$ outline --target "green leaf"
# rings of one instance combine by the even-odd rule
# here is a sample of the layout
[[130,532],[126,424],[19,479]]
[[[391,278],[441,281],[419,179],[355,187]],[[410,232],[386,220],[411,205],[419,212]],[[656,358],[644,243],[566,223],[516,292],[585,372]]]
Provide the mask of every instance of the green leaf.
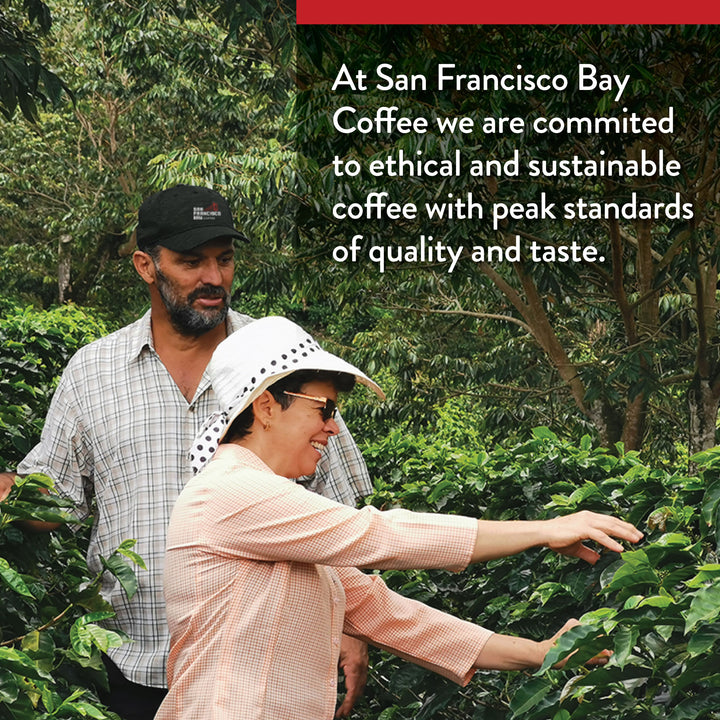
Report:
[[5,668],[0,668],[0,702],[11,704],[14,703],[18,696],[19,692],[19,686],[17,676],[12,672]]
[[117,578],[129,598],[133,597],[137,590],[137,579],[133,570],[122,558],[119,554],[115,553],[109,558],[100,557],[103,566]]
[[667,720],[695,720],[699,718],[709,718],[713,715],[707,715],[708,711],[720,706],[720,690],[714,689],[702,693],[694,697],[690,697],[684,700],[667,716]]
[[718,617],[720,613],[720,583],[715,584],[698,590],[691,603],[690,609],[686,617],[685,630],[685,634],[691,631],[701,622],[711,621]]
[[692,544],[692,540],[687,535],[680,533],[666,533],[653,542],[652,546],[655,547],[682,548],[686,548]]
[[714,563],[703,565],[697,568],[697,575],[684,583],[689,587],[692,588],[700,587],[720,576],[720,564]]
[[530,710],[546,697],[549,692],[552,688],[552,684],[548,679],[535,677],[530,679],[519,688],[515,693],[510,703],[509,708],[512,714],[511,717],[517,717]]
[[7,647],[0,647],[0,668],[6,669],[20,676],[38,680],[50,680],[51,676],[46,672],[38,667],[34,661],[26,653]]
[[398,709],[395,705],[395,707],[386,708],[378,717],[378,720],[393,720],[393,719],[397,713]]
[[57,707],[60,703],[60,696],[51,689],[53,688],[46,686],[42,688],[41,697],[46,710],[50,713],[54,713]]
[[147,570],[147,567],[142,557],[130,549],[135,546],[137,541],[133,539],[134,540],[127,540],[120,544],[116,551],[131,560],[142,569]]
[[711,484],[707,489],[703,498],[701,514],[704,521],[708,526],[712,525],[716,517],[716,510],[720,501],[720,479]]
[[428,496],[428,502],[433,503],[437,503],[445,497],[458,489],[458,483],[455,481],[443,479],[433,487]]
[[15,571],[4,558],[0,558],[0,577],[7,586],[19,594],[28,597],[33,598],[34,596],[27,586],[20,574]]
[[639,635],[639,629],[622,626],[616,630],[613,637],[614,641],[614,653],[612,657],[612,662],[622,668],[626,665],[632,654]]
[[600,625],[607,633],[618,623],[615,619],[618,611],[616,609],[604,607],[586,613],[581,616],[580,621],[582,625]]
[[37,652],[40,648],[40,633],[38,630],[34,630],[25,636],[22,641],[22,648],[24,652]]
[[26,692],[21,692],[12,704],[10,717],[14,720],[38,720],[38,714],[34,704],[40,697],[39,693],[26,688]]
[[694,656],[703,655],[709,652],[715,644],[720,638],[720,622],[715,624],[699,628],[692,635],[688,643],[687,649],[690,656]]
[[[69,707],[79,712],[83,716],[88,716],[100,720],[106,719],[108,716],[105,712],[87,702],[82,702],[70,703]],[[64,704],[60,707],[65,707],[69,705]]]
[[16,478],[16,484],[18,488],[27,487],[50,489],[54,488],[54,481],[47,475],[43,473],[32,473],[21,478]]
[[622,590],[628,590],[643,589],[649,585],[657,586],[661,579],[650,564],[647,554],[642,550],[623,552],[622,559],[623,563],[615,572],[609,584],[602,590],[607,593],[616,592]]
[[52,672],[55,667],[54,663],[56,647],[53,634],[51,630],[43,631],[34,630],[27,634],[22,641],[21,649],[33,659],[38,667],[47,672]]
[[558,436],[547,427],[545,426],[540,426],[532,429],[532,433],[535,438],[549,440],[553,442],[558,442],[559,440]]
[[121,646],[127,639],[124,633],[107,629],[96,624],[96,622],[113,617],[114,613],[99,612],[88,614],[78,619],[71,628],[70,637],[72,647],[78,655],[88,657],[92,654],[93,646],[106,653],[109,648]]
[[561,635],[545,656],[542,666],[535,675],[540,675],[549,669],[558,662],[564,659],[574,651],[580,651],[584,659],[582,661],[586,660],[593,656],[595,652],[585,657],[590,642],[602,634],[602,629],[589,625],[577,625]]
[[59,511],[43,509],[32,503],[18,501],[14,503],[0,503],[0,511],[6,514],[14,520],[39,520],[45,522],[65,524],[76,519],[67,513]]
[[668,595],[664,594],[660,595],[650,596],[641,600],[637,607],[651,607],[666,608],[675,603],[674,599]]

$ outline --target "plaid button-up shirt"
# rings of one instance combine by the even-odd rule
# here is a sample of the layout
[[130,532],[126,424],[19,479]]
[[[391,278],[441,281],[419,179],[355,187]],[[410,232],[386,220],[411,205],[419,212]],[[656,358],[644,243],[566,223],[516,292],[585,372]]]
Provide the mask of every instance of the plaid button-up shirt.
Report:
[[[128,679],[146,686],[165,687],[169,641],[162,586],[166,529],[175,500],[192,475],[186,453],[206,417],[217,409],[215,395],[205,373],[191,402],[186,400],[153,348],[149,311],[138,321],[81,349],[69,362],[53,398],[40,441],[18,467],[18,473],[43,472],[55,480],[59,493],[74,502],[78,518],[94,517],[87,564],[92,572],[102,571],[101,555],[108,558],[124,539],[137,539],[135,550],[144,558],[149,571],[137,569],[138,593],[129,601],[116,578],[106,571],[101,590],[118,615],[113,622],[134,640],[108,653]],[[325,494],[339,501],[354,504],[357,498],[370,492],[371,486],[365,464],[346,428],[317,466],[316,481]],[[228,318],[228,329],[233,332],[253,319],[231,311]]]
[[175,506],[169,528],[165,587],[172,640],[168,670],[171,688],[155,720],[331,720],[335,709],[338,654],[343,630],[464,684],[473,676],[475,662],[492,632],[391,592],[378,575],[367,575],[356,568],[443,568],[459,570],[469,563],[477,535],[477,520],[465,517],[411,512],[401,509],[381,512],[370,506],[356,510],[303,490],[285,478],[277,476],[251,451],[233,444],[221,445],[213,461],[187,485]]

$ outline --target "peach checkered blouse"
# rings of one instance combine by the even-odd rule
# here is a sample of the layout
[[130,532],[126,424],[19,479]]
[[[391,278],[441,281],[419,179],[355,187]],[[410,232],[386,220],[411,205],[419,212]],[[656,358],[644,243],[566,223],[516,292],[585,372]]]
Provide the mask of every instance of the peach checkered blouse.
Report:
[[370,506],[357,510],[323,498],[270,471],[253,453],[236,445],[222,445],[213,461],[185,487],[173,511],[168,536],[165,591],[171,636],[168,676],[170,691],[155,720],[330,720],[334,714],[340,638],[343,632],[364,639],[465,685],[473,675],[473,664],[491,632],[398,595],[387,588],[378,575],[367,575],[356,568],[394,569],[420,567],[462,569],[469,561],[478,527],[473,519],[396,510],[381,512]]

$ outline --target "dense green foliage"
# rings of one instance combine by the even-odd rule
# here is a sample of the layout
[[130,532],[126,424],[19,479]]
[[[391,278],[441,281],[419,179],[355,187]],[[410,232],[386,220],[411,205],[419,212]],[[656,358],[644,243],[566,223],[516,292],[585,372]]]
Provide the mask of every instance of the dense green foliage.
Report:
[[27,120],[36,121],[38,116],[38,104],[57,103],[63,90],[68,90],[60,78],[44,64],[35,36],[48,34],[51,24],[51,16],[48,6],[41,0],[24,0],[22,12],[6,2],[0,9],[0,113],[8,119],[12,118],[18,108]]
[[[646,534],[642,543],[619,556],[605,551],[595,567],[540,549],[473,568],[459,575],[440,572],[384,572],[387,583],[401,592],[495,630],[540,639],[553,634],[569,617],[580,617],[582,625],[566,634],[546,665],[577,649],[564,670],[543,669],[537,673],[481,673],[464,690],[388,655],[375,655],[370,684],[361,717],[400,720],[507,718],[565,720],[584,718],[720,718],[720,692],[717,673],[720,654],[720,565],[718,557],[720,498],[720,457],[716,450],[696,459],[703,469],[695,476],[652,469],[642,463],[635,452],[610,454],[584,437],[578,446],[561,440],[546,428],[537,428],[527,443],[485,449],[471,437],[460,445],[447,439],[462,436],[467,421],[444,411],[439,414],[436,437],[414,436],[398,431],[364,449],[376,479],[376,493],[369,501],[380,507],[403,506],[422,511],[440,511],[496,519],[539,519],[583,509],[615,513],[636,523]],[[582,666],[584,661],[606,648],[615,652],[607,666],[594,669]]]
[[[305,280],[305,294],[318,297],[329,282],[336,286],[341,303],[386,309],[376,337],[389,346],[395,338],[407,339],[405,353],[388,364],[414,369],[413,391],[430,401],[456,393],[473,393],[506,420],[498,428],[506,434],[519,422],[545,423],[581,435],[585,424],[608,447],[621,439],[627,447],[667,455],[676,449],[670,438],[685,437],[693,451],[714,445],[718,404],[717,323],[718,55],[720,36],[716,27],[468,27],[308,27],[299,28],[299,71],[303,82],[297,105],[300,192],[307,207],[299,217],[307,237],[306,258],[318,271]],[[681,163],[681,174],[644,177],[512,173],[493,168],[470,174],[470,162],[509,161],[516,152],[522,167],[531,159],[552,162],[571,158],[627,161],[660,153]],[[672,107],[676,120],[673,133],[531,132],[531,123],[538,118],[664,117]],[[668,204],[675,197],[691,203],[694,217],[567,219],[559,210],[567,202],[626,203],[631,199]],[[513,77],[514,72],[560,74],[570,79],[565,90],[553,92],[515,86],[507,92],[435,84],[436,67],[442,63],[461,74]],[[427,119],[429,131],[409,133],[383,129],[342,133],[333,129],[333,115],[340,107],[351,107],[351,126],[385,108],[397,108],[396,116]],[[384,215],[337,220],[332,212],[337,203],[360,204],[374,191],[387,192],[386,201],[419,207],[417,217],[390,219]],[[611,92],[580,92],[575,81],[579,62],[630,78],[621,100]],[[370,164],[405,158],[437,161],[457,156],[466,170],[458,174],[369,171]],[[600,251],[595,261],[534,263],[527,248],[532,240],[547,248],[592,245]],[[489,216],[493,203],[537,203],[542,194],[556,207],[554,217],[510,217],[495,227]],[[469,221],[425,216],[424,204],[471,197],[486,211]],[[412,261],[401,251],[418,245],[422,235],[464,252],[453,271],[433,257]],[[512,262],[470,259],[470,248],[504,250],[522,241],[522,254]],[[329,263],[334,246],[347,247],[358,236],[361,260]],[[497,118],[517,118],[527,123],[519,133],[479,129]],[[467,118],[475,122],[473,133],[440,131],[435,121]],[[385,248],[399,261],[387,262],[384,273],[367,259],[372,248]],[[351,78],[366,73],[366,89],[348,83],[332,88],[342,66]],[[360,163],[360,173],[337,173],[335,161]],[[403,78],[428,77],[427,83],[403,84]],[[385,62],[382,87],[374,68]],[[470,359],[473,372],[457,372]],[[396,80],[389,90],[386,76]]]
[[[610,709],[622,718],[718,718],[717,668],[720,634],[720,564],[718,557],[720,502],[720,454],[714,450],[694,459],[701,471],[695,475],[647,467],[635,452],[609,451],[594,446],[588,435],[575,446],[545,428],[535,429],[530,441],[489,446],[471,408],[460,399],[424,411],[432,431],[413,433],[402,427],[391,429],[386,418],[373,419],[372,406],[360,389],[344,406],[350,423],[368,435],[384,426],[386,433],[363,444],[377,491],[367,500],[382,509],[398,505],[421,511],[446,512],[496,519],[536,519],[586,508],[615,513],[636,523],[647,535],[643,542],[620,557],[606,552],[595,567],[539,549],[455,574],[437,571],[383,573],[391,588],[498,631],[541,639],[551,634],[570,617],[581,617],[583,625],[566,636],[557,653],[578,650],[566,669],[526,673],[482,673],[463,689],[389,655],[374,652],[370,684],[357,712],[361,718],[423,719],[530,718],[562,720],[603,717]],[[8,717],[105,717],[94,690],[104,682],[98,653],[123,637],[96,624],[111,612],[97,595],[98,578],[89,576],[84,560],[84,535],[65,528],[56,533],[25,533],[15,522],[21,518],[62,519],[63,503],[36,491],[49,481],[36,475],[18,487],[1,507],[0,548],[4,617],[0,641],[1,711]],[[5,425],[4,463],[15,463],[38,428],[50,394],[67,355],[108,328],[72,305],[49,314],[11,309],[0,327],[7,337],[24,335],[28,343],[3,343],[5,393],[0,408]],[[134,576],[120,554],[136,560],[129,541],[106,564],[134,592]],[[584,669],[581,662],[605,647],[615,651],[608,667]],[[301,308],[281,308],[300,315]]]
[[[64,266],[68,282],[63,288],[63,299],[108,310],[121,323],[139,314],[146,300],[128,258],[135,248],[132,236],[138,206],[148,193],[177,181],[214,185],[229,197],[240,224],[249,237],[263,242],[275,233],[294,233],[293,214],[273,212],[288,183],[285,177],[293,156],[286,144],[285,108],[289,100],[293,46],[291,32],[292,12],[285,4],[192,2],[134,2],[95,0],[46,3],[53,16],[48,33],[35,39],[46,66],[55,68],[73,92],[73,97],[42,109],[35,124],[17,115],[10,122],[0,118],[2,157],[0,161],[0,279],[6,292],[47,308],[59,300],[58,268]],[[23,16],[24,2],[12,0],[15,17]]]
[[[99,594],[100,576],[89,573],[85,559],[89,526],[73,527],[66,503],[52,493],[52,480],[38,473],[18,481],[8,498],[0,504],[0,599],[4,611],[0,625],[0,717],[21,720],[47,718],[116,717],[104,711],[96,693],[107,682],[100,652],[127,640],[122,634],[97,624],[115,614]],[[39,438],[45,413],[60,373],[70,355],[81,346],[107,332],[105,323],[74,306],[65,306],[46,313],[18,308],[4,301],[0,334],[0,465],[12,469]],[[144,568],[142,561],[132,550],[135,541],[130,539],[105,561],[106,570],[117,575],[130,597],[137,587],[133,569],[123,558],[129,558]],[[33,532],[20,525],[23,519],[62,523],[55,532]]]
[[[49,308],[61,296],[111,312],[119,323],[140,313],[145,299],[129,262],[136,207],[149,191],[177,182],[212,184],[228,196],[251,243],[239,251],[236,308],[261,292],[273,302],[284,295],[310,313],[332,318],[348,339],[362,332],[362,357],[397,376],[385,414],[423,426],[412,399],[431,403],[462,394],[484,405],[487,431],[502,439],[525,427],[544,423],[565,435],[589,432],[610,448],[620,439],[629,447],[672,459],[683,447],[693,451],[713,446],[720,395],[715,288],[717,284],[718,83],[718,30],[714,27],[435,27],[301,28],[295,39],[292,4],[80,0],[69,3],[47,2],[53,22],[33,41],[47,68],[53,68],[73,92],[38,112],[38,123],[0,120],[4,159],[0,163],[0,281],[10,294]],[[555,203],[572,198],[624,202],[633,194],[664,203],[679,194],[694,206],[693,221],[549,222],[515,220],[494,232],[488,222],[337,221],[331,216],[334,202],[358,201],[382,185],[391,200],[422,202],[473,193],[479,202],[534,199],[543,191]],[[458,150],[465,159],[507,159],[515,149],[525,158],[566,159],[571,156],[627,160],[644,151],[680,161],[680,177],[610,179],[501,177],[409,178],[334,177],[332,157],[381,160],[399,152],[445,158]],[[407,115],[456,118],[620,115],[625,111],[658,116],[674,107],[676,131],[670,136],[454,134],[346,136],[331,130],[331,113],[340,103],[358,106],[367,116],[380,105],[396,105]],[[330,88],[341,64],[368,72],[382,59],[397,73],[431,72],[436,63],[456,63],[461,71],[502,73],[519,65],[532,74],[550,70],[573,77],[579,61],[631,78],[621,102],[610,93],[557,92],[333,92]],[[362,233],[364,251],[373,243],[402,248],[429,232],[449,245],[502,246],[518,236],[550,245],[593,244],[606,260],[590,263],[471,263],[466,256],[452,275],[430,262],[395,264],[382,275],[371,262],[336,263],[331,249]],[[14,23],[44,3],[12,1]]]
[[108,329],[103,321],[72,305],[61,306],[45,313],[3,301],[0,322],[0,398],[0,432],[0,466],[11,468],[17,464],[38,440],[51,397],[60,374],[71,354],[81,346],[107,333]]
[[[96,693],[108,684],[101,654],[127,641],[126,635],[98,623],[110,620],[115,613],[99,592],[101,576],[89,574],[85,558],[85,533],[69,529],[70,517],[64,511],[64,504],[57,497],[39,492],[52,488],[52,481],[41,475],[31,475],[18,482],[8,498],[0,504],[0,598],[4,610],[0,630],[0,717],[16,720],[48,720],[52,718],[117,718],[104,709]],[[130,597],[136,590],[135,573],[124,557],[144,567],[143,561],[131,550],[135,541],[128,541],[104,561],[105,569],[118,577]],[[60,529],[51,533],[23,530],[17,521],[28,519],[61,522]]]

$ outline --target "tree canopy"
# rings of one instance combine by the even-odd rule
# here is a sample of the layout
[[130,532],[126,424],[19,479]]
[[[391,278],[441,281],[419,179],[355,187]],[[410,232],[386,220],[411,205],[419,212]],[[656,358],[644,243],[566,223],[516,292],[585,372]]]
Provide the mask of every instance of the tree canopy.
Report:
[[21,11],[12,3],[7,3],[6,7],[0,8],[0,113],[10,120],[18,108],[27,120],[36,121],[38,116],[38,101],[44,105],[58,102],[63,91],[69,90],[58,75],[50,69],[43,60],[39,46],[39,36],[48,35],[52,22],[48,5],[41,0],[25,0]]
[[[673,437],[684,436],[692,450],[713,446],[719,396],[716,322],[718,157],[717,49],[720,36],[715,27],[407,27],[397,28],[301,28],[300,72],[305,88],[298,97],[300,146],[306,160],[307,203],[314,211],[303,227],[312,248],[323,247],[326,264],[314,276],[320,286],[331,272],[339,277],[341,297],[356,296],[388,313],[390,334],[407,336],[407,327],[419,327],[432,344],[424,349],[424,371],[417,369],[414,390],[432,397],[436,378],[445,390],[489,396],[501,388],[510,402],[500,404],[518,419],[557,408],[553,422],[589,423],[607,446],[621,440],[631,449],[653,440],[670,448]],[[581,63],[607,76],[627,74],[629,84],[622,98],[614,87],[590,94],[573,83],[548,93],[514,80],[514,92],[482,91],[449,80],[440,88],[406,79],[433,76],[439,66],[459,77],[549,72],[571,78]],[[387,201],[424,208],[452,196],[466,201],[460,210],[480,204],[518,206],[516,216],[460,222],[457,217],[380,218],[364,216],[342,221],[332,216],[337,204],[360,203],[377,191],[387,192]],[[569,118],[663,118],[673,113],[673,132],[568,132],[528,132],[530,121],[541,127]],[[399,115],[432,119],[428,133],[337,131],[332,116],[340,106],[370,119],[390,105]],[[478,161],[480,170],[440,178],[418,171],[371,173],[369,166],[408,157]],[[572,159],[582,169],[589,161],[654,162],[674,160],[681,172],[613,175],[557,169]],[[326,261],[333,247],[347,244],[360,235],[366,257],[372,248],[394,248],[384,273],[368,262],[338,269]],[[418,262],[401,251],[416,246],[423,235],[464,251],[451,273],[435,256]],[[346,81],[331,89],[341,67],[370,74],[382,58],[387,66],[365,92]],[[436,365],[453,356],[473,359],[474,373],[444,373]],[[471,118],[476,132],[438,131],[437,118]],[[653,209],[627,218],[604,213],[604,208],[642,203]],[[597,252],[573,262],[555,261],[574,244],[580,249],[592,246]],[[573,215],[538,217],[540,202],[572,210]],[[525,120],[522,131],[497,131],[498,118]],[[511,160],[542,168],[534,175],[512,173]],[[364,169],[358,174],[337,171],[355,159]],[[581,200],[596,211],[580,219]],[[506,262],[488,260],[494,247]],[[677,413],[678,403],[687,403],[687,410]]]
[[53,26],[38,47],[45,67],[55,67],[75,99],[44,108],[37,122],[7,121],[3,124],[3,156],[0,173],[4,188],[0,213],[3,235],[3,280],[8,291],[48,305],[57,300],[57,266],[69,263],[64,299],[116,311],[118,293],[128,296],[128,318],[143,306],[127,257],[133,249],[132,233],[137,209],[143,197],[173,180],[215,184],[229,195],[243,226],[250,232],[264,221],[252,212],[264,202],[256,191],[259,173],[282,169],[289,157],[284,141],[283,119],[291,80],[292,12],[282,3],[269,7],[264,3],[189,3],[181,8],[174,3],[81,2],[52,4]]
[[[416,418],[412,397],[432,403],[460,395],[484,408],[488,432],[501,436],[521,424],[545,423],[576,433],[591,429],[607,447],[620,440],[629,448],[651,447],[669,455],[713,446],[720,391],[717,350],[718,34],[716,27],[472,27],[302,27],[295,30],[291,4],[243,3],[90,2],[34,4],[6,11],[17,28],[36,26],[43,31],[24,45],[70,89],[64,97],[34,85],[40,107],[30,121],[4,120],[1,272],[7,292],[49,305],[61,298],[111,311],[119,324],[140,312],[145,302],[128,261],[136,208],[146,193],[174,182],[212,183],[228,195],[252,244],[239,254],[238,299],[301,310],[300,319],[320,319],[370,367],[384,367],[393,391],[383,412],[387,417]],[[583,92],[573,85],[554,91],[477,92],[467,82],[438,88],[331,89],[341,67],[368,73],[381,62],[397,77],[432,76],[440,63],[458,75],[548,72],[570,77],[581,62],[607,73],[630,76],[624,91]],[[560,218],[507,217],[493,227],[486,210],[493,204],[534,203],[540,198],[557,208],[580,198],[599,207],[641,202],[692,206],[692,217]],[[674,112],[674,132],[594,134],[492,131],[483,120],[573,117],[661,117]],[[409,117],[471,119],[483,132],[341,133],[334,130],[331,113],[343,105],[371,114],[390,104]],[[386,201],[421,207],[453,198],[485,207],[485,219],[437,217],[336,219],[332,211],[338,203],[363,203],[373,191],[387,192]],[[418,161],[460,158],[464,164],[498,162],[490,171],[451,177],[339,175],[346,161],[397,161],[401,155]],[[681,173],[643,176],[560,175],[557,162],[658,160],[680,163]],[[436,257],[410,262],[406,256],[423,235],[458,253],[453,273]],[[574,262],[533,261],[528,252],[532,243],[556,257],[561,248],[593,246],[598,252]],[[332,252],[359,234],[361,262],[337,262]],[[501,169],[511,161],[546,163],[536,176],[514,177]],[[372,246],[385,249],[385,269],[366,258]],[[128,297],[118,315],[117,294]]]

